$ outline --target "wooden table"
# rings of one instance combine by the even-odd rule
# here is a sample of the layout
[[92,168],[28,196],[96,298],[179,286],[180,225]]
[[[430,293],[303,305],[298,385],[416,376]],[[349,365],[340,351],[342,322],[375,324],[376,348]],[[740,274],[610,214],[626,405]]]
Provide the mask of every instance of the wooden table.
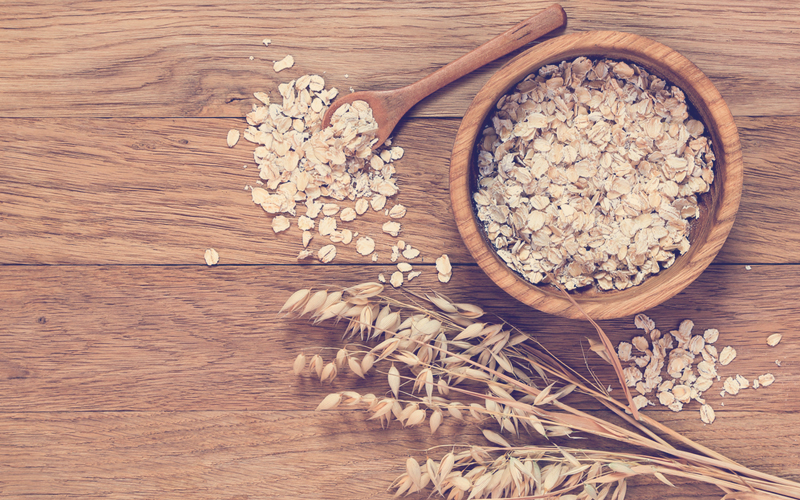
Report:
[[[227,129],[242,128],[256,90],[277,95],[277,84],[307,73],[319,73],[338,89],[391,89],[415,81],[544,7],[550,2],[468,1],[357,2],[195,2],[191,0],[82,2],[10,1],[0,11],[0,498],[156,498],[160,499],[389,498],[386,488],[410,454],[420,459],[429,445],[482,440],[476,428],[447,424],[432,438],[425,429],[381,429],[358,411],[313,412],[323,395],[355,383],[346,377],[329,387],[289,373],[293,358],[303,348],[338,345],[341,327],[314,326],[276,313],[291,291],[308,286],[356,284],[391,270],[388,248],[394,239],[379,230],[384,215],[372,212],[352,223],[353,229],[375,237],[381,259],[375,264],[347,247],[328,265],[295,261],[301,246],[297,227],[278,235],[244,188],[257,180],[250,143],[226,147]],[[745,187],[736,226],[714,264],[688,289],[648,313],[666,330],[691,317],[699,328],[719,328],[722,343],[739,350],[731,370],[749,378],[770,371],[778,378],[773,386],[722,399],[718,386],[706,395],[717,411],[717,422],[704,426],[694,404],[680,414],[652,406],[648,414],[688,436],[752,468],[800,481],[800,350],[797,337],[800,326],[800,209],[797,159],[800,155],[800,3],[775,0],[725,2],[718,0],[625,2],[563,1],[570,21],[563,33],[614,29],[645,35],[674,48],[696,63],[718,87],[737,120],[745,156]],[[416,107],[398,129],[394,141],[407,152],[397,164],[400,192],[397,201],[408,207],[402,236],[424,254],[423,274],[408,287],[418,291],[437,290],[459,300],[470,300],[528,330],[571,364],[584,364],[577,344],[593,334],[587,323],[559,319],[525,308],[496,288],[472,262],[453,225],[447,183],[449,153],[460,120],[473,95],[506,58],[441,90]],[[719,498],[718,489],[679,481],[676,490],[643,479],[629,488],[629,498]],[[615,343],[636,334],[631,317],[602,323]],[[436,282],[432,261],[443,252],[454,262],[453,280],[445,286]],[[293,54],[296,66],[276,75],[271,62]],[[220,265],[206,267],[202,253],[210,246],[220,251]],[[783,342],[772,349],[764,341],[770,333],[783,333]],[[598,364],[598,375],[613,384],[613,373]]]

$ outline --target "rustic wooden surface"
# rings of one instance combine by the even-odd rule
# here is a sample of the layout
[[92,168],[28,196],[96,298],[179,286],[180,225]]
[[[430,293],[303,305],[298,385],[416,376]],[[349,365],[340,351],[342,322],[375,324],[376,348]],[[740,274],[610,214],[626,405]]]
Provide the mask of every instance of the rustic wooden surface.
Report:
[[[343,247],[333,265],[296,264],[300,243],[297,227],[275,236],[268,216],[252,204],[243,186],[256,182],[251,150],[245,142],[230,150],[224,143],[228,128],[242,128],[254,91],[275,91],[277,84],[305,73],[324,73],[328,82],[344,90],[389,89],[411,83],[491,38],[551,2],[472,1],[380,2],[221,2],[217,5],[187,0],[142,3],[134,0],[41,2],[7,1],[0,10],[0,387],[0,498],[155,498],[164,499],[391,498],[386,488],[410,454],[421,458],[428,446],[481,439],[473,427],[445,426],[433,439],[423,430],[380,429],[357,411],[315,413],[314,406],[331,388],[288,373],[293,356],[301,349],[337,345],[338,329],[329,325],[313,327],[275,314],[291,290],[316,284],[353,284],[388,271],[389,236],[376,236],[381,259],[376,264]],[[800,311],[800,205],[797,199],[800,122],[800,4],[775,0],[726,2],[715,0],[626,2],[563,1],[570,20],[562,34],[596,29],[626,31],[647,36],[676,49],[699,66],[717,86],[735,116],[744,149],[745,183],[740,211],[731,235],[715,263],[682,293],[648,313],[668,329],[688,316],[701,328],[716,327],[740,355],[725,373],[751,376],[770,371],[778,377],[773,387],[723,399],[712,390],[707,394],[719,417],[712,426],[701,424],[695,406],[677,414],[652,408],[651,416],[749,467],[800,481],[800,398],[795,388],[800,380]],[[436,289],[457,299],[477,302],[533,333],[567,361],[580,366],[584,361],[575,344],[592,333],[584,322],[559,319],[524,308],[495,287],[471,261],[453,225],[447,194],[448,159],[460,116],[502,60],[441,90],[418,105],[396,131],[396,141],[407,153],[397,164],[401,193],[396,200],[409,208],[402,237],[424,253],[423,275],[408,286],[420,291]],[[676,490],[640,480],[629,489],[629,498],[719,498],[717,489],[681,482]],[[449,254],[456,270],[449,285],[436,283],[431,263],[443,251]],[[630,317],[602,323],[614,342],[635,334]],[[352,229],[376,235],[382,216],[373,213],[352,223]],[[288,53],[296,58],[296,67],[275,75],[270,64]],[[206,247],[219,249],[221,265],[209,269],[201,258]],[[785,335],[781,345],[769,349],[763,340],[773,331]],[[597,375],[612,383],[612,372],[598,364]],[[333,388],[360,384],[345,376]]]

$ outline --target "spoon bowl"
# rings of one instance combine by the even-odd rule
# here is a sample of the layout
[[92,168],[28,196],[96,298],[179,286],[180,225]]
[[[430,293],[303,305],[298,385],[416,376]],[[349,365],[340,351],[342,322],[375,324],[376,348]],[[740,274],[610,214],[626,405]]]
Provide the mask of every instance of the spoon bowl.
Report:
[[520,23],[488,42],[415,83],[399,89],[387,91],[359,91],[336,99],[327,110],[323,117],[322,128],[328,127],[335,111],[344,104],[349,104],[359,100],[368,103],[378,124],[377,137],[372,148],[377,148],[387,140],[399,121],[411,107],[432,93],[463,76],[497,59],[514,51],[548,33],[565,25],[567,19],[566,14],[559,4],[554,4]]

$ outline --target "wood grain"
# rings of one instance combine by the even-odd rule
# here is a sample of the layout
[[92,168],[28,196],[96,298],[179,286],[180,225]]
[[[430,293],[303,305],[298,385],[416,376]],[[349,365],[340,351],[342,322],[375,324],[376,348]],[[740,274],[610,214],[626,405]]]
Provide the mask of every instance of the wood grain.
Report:
[[[223,119],[0,119],[0,145],[7,163],[0,170],[0,237],[3,243],[2,263],[27,264],[201,264],[204,248],[216,247],[226,264],[293,264],[302,247],[297,225],[276,236],[270,226],[271,217],[253,204],[243,188],[257,181],[250,144],[243,141],[231,150],[225,144],[226,130],[243,126],[240,118]],[[800,226],[800,203],[794,194],[800,187],[800,179],[792,173],[800,148],[795,138],[800,132],[800,117],[737,118],[744,150],[745,178],[743,197],[734,227],[716,262],[729,263],[800,263],[800,232],[786,229]],[[400,124],[395,143],[405,147],[405,156],[397,162],[400,193],[395,200],[408,208],[402,238],[421,250],[427,263],[446,252],[453,262],[473,262],[454,225],[448,190],[449,155],[460,121],[445,119],[413,119]],[[385,216],[369,211],[366,216],[344,226],[376,238],[380,262],[386,262],[395,239],[379,232]],[[335,263],[370,263],[352,248],[342,247]],[[321,248],[324,238],[316,236],[311,248]]]
[[[56,5],[44,0],[6,2],[0,15],[3,77],[0,81],[0,117],[128,116],[135,117],[241,116],[254,89],[279,83],[308,72],[325,73],[331,83],[343,89],[388,90],[411,84],[552,3],[550,0],[520,3],[511,0],[469,1],[420,1],[386,4],[356,0],[303,3],[253,3],[240,0],[208,5],[190,0],[171,0],[152,4],[122,0],[105,7],[83,0],[62,1]],[[686,55],[712,79],[736,116],[798,114],[800,71],[794,62],[800,54],[800,35],[795,28],[800,5],[779,0],[739,3],[711,0],[703,2],[661,0],[638,4],[603,1],[561,1],[569,17],[566,33],[593,30],[620,30],[651,37]],[[502,60],[434,95],[413,111],[420,116],[462,116],[470,101]],[[290,53],[297,62],[293,69],[275,75],[270,65]],[[265,37],[274,40],[268,49],[260,43]]]
[[[161,266],[0,266],[0,303],[5,313],[0,318],[0,387],[4,411],[234,410],[313,409],[330,388],[289,374],[292,361],[302,351],[311,355],[323,348],[340,348],[343,328],[327,324],[315,326],[276,313],[294,290],[331,284],[345,286],[375,279],[379,272],[391,272],[391,265],[329,266],[309,272],[307,266],[225,266],[216,268]],[[793,389],[800,380],[800,348],[794,339],[800,323],[792,308],[800,298],[800,289],[790,285],[800,279],[800,266],[757,266],[746,272],[742,266],[713,266],[688,289],[649,313],[664,331],[674,330],[683,319],[691,318],[699,331],[715,327],[721,331],[720,348],[731,344],[739,353],[735,362],[719,371],[722,376],[741,374],[749,379],[771,371],[779,380],[767,390],[749,391],[729,401],[720,397],[721,386],[707,393],[708,400],[721,414],[729,410],[800,410],[800,396]],[[419,266],[423,273],[406,287],[417,292],[440,291],[455,300],[476,303],[536,337],[572,367],[585,369],[588,337],[597,337],[589,324],[542,314],[521,305],[496,288],[475,266],[458,266],[448,286],[438,283],[432,266]],[[631,317],[601,323],[613,342],[628,341],[638,333]],[[617,386],[612,368],[589,356],[591,367],[604,382]],[[765,344],[770,333],[782,333],[786,339],[774,349]],[[338,391],[357,380],[351,375],[332,385]]]
[[[300,286],[352,284],[391,270],[387,251],[394,238],[376,236],[380,258],[376,265],[344,247],[332,265],[296,264],[301,239],[296,227],[275,236],[268,215],[252,204],[243,186],[255,183],[251,146],[243,142],[231,150],[224,144],[227,129],[242,127],[256,91],[275,91],[277,84],[307,73],[319,73],[340,90],[390,90],[415,82],[553,2],[496,0],[253,2],[34,0],[10,0],[0,10],[0,480],[0,498],[23,499],[389,499],[386,488],[409,455],[422,459],[428,446],[480,440],[477,428],[444,425],[434,439],[423,429],[380,429],[358,412],[311,412],[326,392],[354,385],[364,390],[381,390],[379,381],[360,382],[345,374],[329,386],[287,371],[298,350],[339,346],[340,327],[316,326],[274,314],[290,291]],[[700,328],[719,327],[723,343],[740,351],[729,369],[749,378],[770,370],[778,377],[773,387],[724,398],[712,390],[706,395],[719,416],[713,426],[702,425],[693,406],[680,414],[651,407],[647,413],[681,433],[756,469],[800,481],[798,367],[800,249],[796,138],[800,133],[800,3],[779,1],[655,0],[644,2],[565,0],[569,26],[552,36],[590,30],[625,31],[647,36],[684,54],[708,75],[733,112],[740,131],[745,163],[745,185],[737,222],[716,261],[693,285],[649,313],[667,330],[689,316]],[[422,275],[409,285],[416,290],[437,289],[459,300],[477,302],[537,336],[568,362],[585,370],[582,338],[595,335],[585,323],[554,318],[523,307],[492,284],[472,262],[452,222],[447,177],[451,147],[460,121],[473,97],[511,55],[450,84],[414,107],[395,133],[406,154],[398,164],[401,192],[397,200],[408,207],[402,238],[423,250]],[[629,488],[629,499],[718,499],[719,490],[678,480],[676,489],[644,480]],[[457,265],[449,285],[438,284],[430,262],[445,251]],[[631,317],[601,323],[615,342],[635,336]],[[375,237],[385,216],[371,213],[347,227]],[[201,260],[207,246],[221,251],[221,266],[208,269]],[[271,62],[292,54],[297,65],[276,75]],[[782,344],[769,349],[764,338],[775,331],[785,335]],[[614,380],[610,368],[591,363],[600,380]],[[577,406],[596,411],[587,401],[575,399]]]
[[[305,498],[346,499],[391,499],[393,494],[385,489],[402,471],[407,456],[425,459],[425,447],[483,440],[476,428],[444,425],[432,439],[424,429],[381,429],[373,422],[366,422],[362,413],[341,411],[318,412],[254,411],[31,413],[0,413],[0,436],[4,436],[0,452],[0,491],[7,498],[44,499],[57,492],[58,498],[107,499],[222,499],[231,500]],[[732,412],[729,417],[701,430],[687,415],[670,413],[662,420],[691,438],[707,444],[750,467],[789,478],[800,479],[800,460],[788,443],[797,444],[800,431],[797,421],[785,423],[781,416],[754,412]],[[633,480],[628,492],[630,498],[675,500],[682,499],[710,500],[719,498],[719,490],[676,479],[677,488],[669,488],[649,480]],[[755,446],[733,437],[744,428],[748,428]],[[408,498],[420,500],[428,496],[416,495]],[[442,452],[431,452],[434,459]]]

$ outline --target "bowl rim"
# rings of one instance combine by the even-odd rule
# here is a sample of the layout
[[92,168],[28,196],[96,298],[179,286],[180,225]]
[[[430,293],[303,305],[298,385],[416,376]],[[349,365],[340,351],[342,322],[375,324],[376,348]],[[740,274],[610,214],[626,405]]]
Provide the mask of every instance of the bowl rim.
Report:
[[[733,225],[740,201],[743,182],[743,161],[738,133],[732,114],[714,85],[701,70],[685,57],[669,47],[640,35],[613,31],[590,31],[556,37],[541,43],[518,55],[497,71],[476,95],[463,118],[455,139],[450,166],[450,196],[457,227],[468,250],[481,269],[502,289],[521,302],[543,312],[573,319],[611,319],[633,315],[659,305],[684,289],[708,267],[723,245]],[[572,300],[551,286],[532,284],[508,267],[486,240],[473,208],[470,184],[475,141],[489,113],[494,107],[498,99],[529,74],[544,65],[572,59],[579,56],[599,56],[634,62],[681,88],[700,114],[708,132],[712,135],[715,157],[712,209],[708,213],[707,229],[685,254],[678,257],[674,265],[645,280],[642,284],[623,290],[584,296],[580,293],[572,294]],[[675,265],[682,258],[681,267]]]

